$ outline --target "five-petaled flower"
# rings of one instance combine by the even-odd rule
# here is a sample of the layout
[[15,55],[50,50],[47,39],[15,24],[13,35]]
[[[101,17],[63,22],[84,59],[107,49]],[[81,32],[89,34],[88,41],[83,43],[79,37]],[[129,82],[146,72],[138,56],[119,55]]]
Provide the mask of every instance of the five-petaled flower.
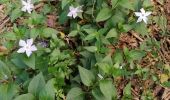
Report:
[[69,9],[70,10],[67,16],[75,18],[78,16],[78,13],[84,12],[80,9],[82,9],[82,6],[79,6],[75,8],[72,6],[70,6]]
[[26,0],[21,0],[23,6],[21,10],[25,12],[31,13],[31,12],[34,8],[34,6],[31,2],[31,0],[28,0],[24,1]]
[[26,54],[29,58],[30,56],[32,53],[32,52],[37,50],[36,46],[34,45],[33,44],[33,39],[27,39],[26,41],[22,40],[19,41],[19,46],[21,46],[21,48],[16,52],[21,53],[27,52],[26,53]]
[[140,11],[142,12],[135,12],[135,14],[138,18],[139,17],[137,21],[137,23],[142,21],[143,20],[147,25],[148,18],[147,17],[153,12],[145,12],[144,8],[141,8]]

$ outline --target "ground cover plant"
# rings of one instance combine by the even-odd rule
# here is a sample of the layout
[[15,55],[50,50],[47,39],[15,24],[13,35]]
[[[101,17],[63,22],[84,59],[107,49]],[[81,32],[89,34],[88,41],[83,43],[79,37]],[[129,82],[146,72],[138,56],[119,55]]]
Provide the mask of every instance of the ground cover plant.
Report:
[[0,100],[170,100],[170,83],[169,79],[170,75],[170,14],[170,0],[0,0]]

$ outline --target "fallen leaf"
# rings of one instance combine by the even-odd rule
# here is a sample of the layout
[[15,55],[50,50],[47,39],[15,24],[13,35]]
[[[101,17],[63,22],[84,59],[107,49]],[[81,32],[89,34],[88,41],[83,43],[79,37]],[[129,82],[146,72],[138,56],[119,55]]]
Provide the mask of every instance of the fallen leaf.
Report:
[[160,82],[163,83],[167,81],[168,81],[169,78],[168,75],[164,74],[161,74],[160,77]]

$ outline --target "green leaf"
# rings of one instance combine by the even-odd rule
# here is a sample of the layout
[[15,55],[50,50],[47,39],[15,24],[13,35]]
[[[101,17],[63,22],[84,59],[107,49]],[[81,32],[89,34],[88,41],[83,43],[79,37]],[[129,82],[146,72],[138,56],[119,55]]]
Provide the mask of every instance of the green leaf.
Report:
[[101,9],[96,18],[96,22],[99,22],[104,21],[108,19],[112,16],[112,12],[110,8],[105,8]]
[[26,93],[28,94],[23,94],[16,97],[14,100],[35,100],[34,96],[30,93]]
[[7,39],[8,40],[16,40],[16,36],[15,33],[11,32],[6,32],[8,33],[3,34],[3,38]]
[[162,85],[168,88],[170,88],[170,81],[169,81],[162,83]]
[[147,26],[144,22],[139,23],[135,24],[135,31],[139,33],[143,36],[148,35],[148,31]]
[[163,15],[159,17],[158,23],[157,23],[163,32],[163,36],[164,35],[167,29],[167,20],[165,15]]
[[40,33],[38,29],[34,28],[30,30],[30,38],[36,39],[36,38],[39,34]]
[[70,3],[70,0],[62,0],[62,8],[63,10],[65,6]]
[[59,19],[59,23],[61,24],[65,24],[63,23],[67,22],[68,18],[67,14],[69,13],[65,11],[64,11],[60,14]]
[[[3,79],[6,74],[7,76],[11,74],[9,67],[3,62],[0,60],[0,78],[2,78]],[[1,81],[1,80],[0,79],[0,81]]]
[[89,86],[91,86],[93,83],[95,79],[95,78],[94,74],[90,71],[84,68],[79,66],[78,69],[79,69],[80,77],[84,85]]
[[[152,5],[152,4],[151,0],[144,0],[143,3],[143,7],[145,8],[153,6]],[[158,1],[159,1],[160,0],[158,0]]]
[[89,47],[84,47],[85,49],[91,52],[96,52],[97,51],[97,47],[95,46],[87,46]]
[[131,96],[131,82],[129,82],[126,86],[123,91],[124,96],[129,97]]
[[93,33],[88,35],[83,39],[86,40],[91,40],[95,38],[96,38],[96,34]]
[[80,89],[82,88],[76,87],[75,87],[71,89],[68,93],[66,97],[66,100],[84,100],[84,92]]
[[18,92],[18,87],[14,84],[10,84],[12,83],[8,84],[0,84],[0,100],[13,100],[14,96],[16,96]]
[[110,38],[114,37],[117,38],[118,36],[118,34],[115,28],[112,28],[108,33],[105,38]]
[[29,67],[33,69],[35,69],[35,55],[33,54],[29,57],[23,56],[23,62]]
[[13,10],[10,16],[12,22],[13,22],[22,15],[22,13],[21,8],[17,8]]
[[113,60],[115,63],[119,63],[119,64],[123,62],[123,54],[120,50],[116,50],[116,52],[114,54]]
[[129,57],[133,60],[139,60],[143,57],[144,57],[146,53],[144,51],[132,50],[129,52]]
[[116,97],[117,93],[116,95],[116,89],[111,80],[104,80],[100,81],[100,84],[99,84],[101,92],[102,92],[107,99],[107,100],[111,100]]
[[137,3],[135,1],[137,0],[119,0],[119,5],[121,5],[123,7],[134,11],[135,10],[134,5],[133,3]]
[[110,65],[111,67],[113,64],[111,55],[108,55],[106,56],[102,59],[103,64],[104,63],[106,63]]
[[92,90],[92,95],[94,96],[95,100],[107,100],[100,90],[99,88],[96,88]]
[[33,78],[29,84],[28,88],[28,92],[34,94],[34,96],[38,96],[40,92],[45,86],[45,81],[43,76],[42,73],[39,73],[37,76],[33,77]]
[[52,36],[52,34],[55,34],[60,33],[58,31],[52,28],[45,28],[43,31],[42,35],[44,35],[42,36],[48,38]]
[[54,84],[55,80],[53,79],[52,79],[48,81],[44,89],[42,90],[41,91],[39,96],[39,100],[54,100],[55,98],[54,99],[55,95],[55,89]]
[[119,0],[111,0],[112,8],[116,8],[115,7],[118,3]]
[[78,33],[78,31],[76,30],[72,31],[67,35],[73,37],[77,35]]

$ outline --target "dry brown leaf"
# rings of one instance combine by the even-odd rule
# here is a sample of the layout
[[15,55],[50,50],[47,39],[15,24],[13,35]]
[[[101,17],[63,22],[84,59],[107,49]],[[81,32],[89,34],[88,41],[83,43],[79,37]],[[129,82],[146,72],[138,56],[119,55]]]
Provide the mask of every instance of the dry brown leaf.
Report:
[[3,46],[0,46],[0,52],[6,52],[7,50],[7,48]]
[[162,100],[170,100],[170,89],[166,88],[164,91],[164,92],[162,96]]

